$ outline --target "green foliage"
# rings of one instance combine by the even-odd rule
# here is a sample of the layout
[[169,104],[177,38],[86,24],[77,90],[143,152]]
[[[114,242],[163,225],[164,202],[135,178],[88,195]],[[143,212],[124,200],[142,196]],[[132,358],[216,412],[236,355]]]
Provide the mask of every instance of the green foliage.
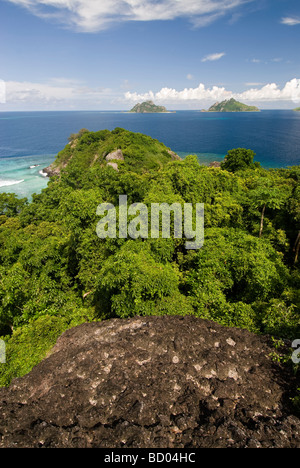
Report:
[[62,317],[56,317],[45,315],[34,320],[30,320],[27,324],[20,327],[10,336],[2,337],[6,344],[6,365],[0,365],[0,386],[8,386],[13,378],[24,376],[36,365],[45,358],[55,344],[59,336],[68,329],[90,320],[92,320],[86,309],[81,317],[78,311],[73,318]]
[[70,143],[72,143],[76,140],[80,139],[84,134],[84,133],[88,133],[89,131],[86,129],[85,128],[81,129],[78,133],[72,133],[68,139]]
[[287,306],[287,304],[281,299],[271,299],[270,303],[265,307],[261,306],[260,312],[261,328],[265,334],[272,334],[278,336],[283,336],[292,339],[296,336],[300,336],[300,322],[299,311],[296,310],[296,306],[294,305]]
[[11,193],[0,193],[0,224],[1,222],[1,218],[2,216],[11,217],[15,216],[20,213],[28,201],[27,198],[25,198],[19,199],[15,194]]
[[205,244],[200,251],[194,254],[185,267],[187,272],[185,278],[185,287],[189,296],[194,298],[193,303],[195,308],[200,316],[221,322],[226,325],[235,326],[257,331],[258,319],[254,311],[257,301],[266,301],[283,293],[289,279],[289,273],[280,256],[273,248],[269,242],[262,242],[250,235],[235,229],[218,229],[206,229]]
[[221,168],[231,172],[235,172],[240,170],[244,170],[249,168],[252,169],[259,167],[259,163],[254,163],[254,158],[255,154],[252,150],[243,148],[239,148],[228,151],[228,152],[223,163],[221,164]]
[[[236,149],[229,152],[222,170],[201,166],[195,156],[189,156],[183,161],[173,161],[166,146],[150,137],[118,128],[112,131],[89,132],[84,129],[70,139],[70,143],[58,155],[53,167],[59,169],[60,175],[51,179],[47,188],[33,198],[31,203],[8,194],[0,194],[0,334],[7,342],[8,362],[0,368],[0,385],[7,385],[12,378],[25,374],[48,353],[58,336],[66,329],[85,321],[142,315],[195,315],[229,326],[241,327],[258,333],[269,333],[277,337],[298,339],[300,331],[300,278],[299,263],[294,263],[299,243],[295,244],[300,228],[300,170],[298,166],[286,169],[264,170],[253,162],[254,154],[251,150]],[[184,239],[99,239],[95,233],[99,218],[96,214],[97,206],[102,202],[118,205],[119,195],[126,195],[129,203],[181,203],[205,203],[205,245],[198,251],[186,251]],[[124,156],[118,172],[107,166],[106,155],[120,148]],[[259,237],[261,223],[263,235]]]
[[[120,164],[120,169],[122,173],[126,172],[145,173],[153,170],[157,171],[172,160],[171,156],[168,152],[168,148],[160,142],[142,134],[125,131],[124,129],[117,128],[111,132],[107,130],[95,132],[89,132],[85,131],[80,136],[76,135],[75,140],[59,153],[57,158],[52,168],[61,171],[63,183],[73,188],[91,187],[100,182],[103,176],[103,168],[107,168],[106,156],[117,149],[121,149],[125,159],[124,163]],[[108,177],[113,177],[117,178],[117,174],[109,175],[109,172],[114,173],[109,167],[107,173]],[[94,169],[93,174],[93,179],[90,178],[90,168]],[[96,180],[100,178],[99,182]]]
[[179,294],[178,288],[179,278],[171,264],[157,263],[151,254],[149,245],[145,243],[141,242],[128,241],[115,255],[109,257],[104,263],[99,275],[97,291],[96,297],[103,309],[121,318],[139,315],[152,315],[160,303],[162,299],[171,298],[175,293]]

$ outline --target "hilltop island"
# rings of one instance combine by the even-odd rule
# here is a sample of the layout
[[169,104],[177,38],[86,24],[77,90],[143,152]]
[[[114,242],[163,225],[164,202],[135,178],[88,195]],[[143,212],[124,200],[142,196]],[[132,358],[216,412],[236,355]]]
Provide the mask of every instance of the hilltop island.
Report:
[[223,101],[220,103],[218,102],[209,108],[208,112],[260,112],[260,111],[257,107],[253,106],[249,106],[237,101],[236,100],[232,98],[233,99]]
[[153,103],[153,101],[147,101],[145,102],[136,104],[130,111],[130,113],[171,113],[163,106],[158,106]]

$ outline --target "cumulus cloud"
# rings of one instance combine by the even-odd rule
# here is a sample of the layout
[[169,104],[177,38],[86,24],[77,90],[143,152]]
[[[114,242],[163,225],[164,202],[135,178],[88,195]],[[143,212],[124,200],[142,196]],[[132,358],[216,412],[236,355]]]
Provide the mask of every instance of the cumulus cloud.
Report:
[[204,84],[200,83],[197,88],[185,88],[184,90],[178,91],[175,89],[164,87],[159,92],[155,93],[151,91],[143,94],[133,93],[128,92],[125,94],[125,98],[130,101],[144,101],[148,100],[163,101],[184,101],[195,100],[199,101],[204,100],[218,100],[230,98],[233,94],[222,87],[213,86],[212,88],[206,88]]
[[237,95],[236,96],[241,99],[248,101],[287,101],[300,102],[300,79],[295,78],[285,84],[285,85],[281,90],[278,85],[274,83],[268,84],[260,88],[253,88]]
[[89,0],[6,0],[26,8],[36,15],[46,19],[51,19],[84,32],[95,32],[108,27],[115,22],[134,21],[171,20],[176,18],[183,17],[190,19],[195,26],[204,26],[209,24],[228,12],[232,12],[241,5],[255,0],[159,0]]
[[285,25],[292,26],[299,25],[300,23],[300,18],[292,17],[284,17],[283,19],[282,17],[281,23]]
[[161,102],[203,101],[205,100],[218,101],[233,98],[242,101],[254,101],[258,102],[269,101],[289,101],[300,102],[300,79],[295,78],[285,84],[285,85],[281,90],[276,83],[268,84],[260,88],[252,88],[240,93],[235,93],[222,87],[214,86],[211,88],[206,88],[204,84],[201,83],[197,88],[186,88],[180,91],[172,88],[163,88],[158,92],[149,91],[149,92],[140,94],[127,92],[125,95],[126,100],[134,102],[149,100],[153,100]]
[[213,53],[215,54],[211,54],[206,56],[202,59],[202,62],[212,61],[216,61],[221,59],[224,55],[225,57],[225,53]]

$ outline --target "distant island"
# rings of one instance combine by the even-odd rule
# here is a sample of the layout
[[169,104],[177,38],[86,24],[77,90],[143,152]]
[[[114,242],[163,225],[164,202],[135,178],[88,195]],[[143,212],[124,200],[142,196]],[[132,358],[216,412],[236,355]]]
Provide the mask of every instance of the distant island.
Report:
[[232,98],[233,99],[223,101],[220,103],[218,102],[209,108],[208,112],[260,112],[260,111],[257,107],[253,106],[249,106],[237,101],[236,100]]
[[131,109],[130,113],[169,113],[169,111],[163,106],[158,106],[153,103],[153,101],[145,101],[147,102],[139,103],[136,105]]
[[300,107],[296,108],[295,107],[294,111],[300,112]]

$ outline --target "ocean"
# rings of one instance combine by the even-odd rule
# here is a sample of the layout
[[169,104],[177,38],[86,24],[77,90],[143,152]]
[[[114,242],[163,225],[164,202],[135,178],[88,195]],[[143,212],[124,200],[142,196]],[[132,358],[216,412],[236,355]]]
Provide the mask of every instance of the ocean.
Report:
[[119,111],[104,112],[88,111],[52,112],[0,112],[0,192],[13,192],[22,197],[29,197],[34,193],[40,193],[47,185],[48,179],[43,176],[42,169],[53,162],[58,152],[63,149],[68,142],[69,134],[78,132],[82,127],[92,131],[121,127],[131,131],[144,133],[159,140],[169,147],[183,158],[189,154],[195,154],[203,165],[215,161],[222,161],[228,150],[240,147],[251,149],[256,153],[255,160],[259,161],[264,168],[273,168],[286,167],[300,164],[300,112],[285,110],[266,110],[259,113],[205,113],[198,111],[180,111],[164,114],[132,114]]

